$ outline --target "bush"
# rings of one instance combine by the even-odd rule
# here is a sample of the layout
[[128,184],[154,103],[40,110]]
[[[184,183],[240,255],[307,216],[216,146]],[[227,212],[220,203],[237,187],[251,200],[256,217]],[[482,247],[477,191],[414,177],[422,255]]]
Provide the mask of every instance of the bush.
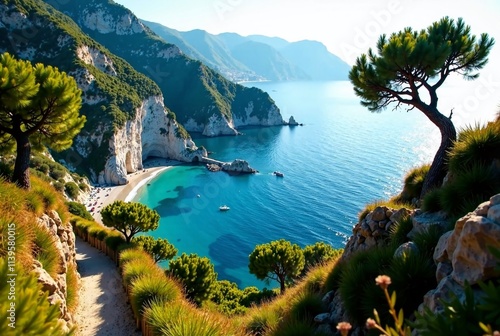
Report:
[[304,274],[306,270],[318,264],[326,262],[341,255],[344,249],[335,249],[330,245],[326,244],[323,242],[318,242],[313,245],[306,246],[303,250],[305,261]]
[[312,292],[307,290],[304,290],[294,297],[291,303],[290,315],[292,319],[303,321],[313,322],[314,317],[319,314],[325,311],[325,307],[323,305],[321,296],[317,293]]
[[422,206],[422,210],[426,212],[437,212],[443,209],[442,208],[440,201],[441,189],[433,189],[426,194],[423,199]]
[[[3,299],[0,302],[0,328],[3,336],[30,335],[44,336],[61,335],[65,334],[59,321],[60,313],[59,304],[50,304],[47,298],[49,292],[43,292],[41,286],[37,281],[37,277],[33,274],[25,274],[24,271],[16,267],[15,272],[9,271],[7,263],[5,259],[0,259],[0,290],[0,294]],[[8,327],[10,313],[8,311],[11,301],[8,300],[10,287],[8,283],[10,273],[15,273],[18,275],[16,279],[16,299],[15,328]]]
[[325,291],[329,291],[336,290],[338,289],[341,281],[342,275],[342,273],[345,268],[347,264],[345,260],[339,259],[335,264],[334,266],[327,276],[324,285]]
[[142,316],[143,312],[150,304],[154,300],[160,300],[165,303],[172,302],[181,296],[181,290],[174,281],[167,279],[164,274],[160,273],[160,274],[140,276],[132,282],[130,296],[130,300],[132,308],[136,316]]
[[397,199],[402,202],[411,203],[414,198],[419,199],[424,181],[430,168],[429,163],[424,165],[413,169],[404,177],[404,185],[403,190]]
[[77,270],[73,263],[69,263],[66,274],[66,284],[67,288],[66,303],[69,311],[74,313],[78,306],[79,288],[80,288],[79,283],[79,279],[78,275]]
[[251,316],[250,319],[245,328],[247,333],[254,335],[265,335],[266,331],[274,329],[279,325],[280,318],[276,311],[271,309],[266,309],[265,306],[261,309],[256,310]]
[[482,127],[478,125],[467,127],[459,133],[458,140],[456,141],[449,154],[449,168],[451,172],[458,173],[466,169],[470,169],[479,164],[486,166],[490,166],[494,160],[500,160],[500,133],[498,129],[493,123],[485,127]]
[[86,207],[82,204],[77,202],[67,202],[66,204],[69,212],[75,215],[83,218],[87,220],[92,221],[94,220],[91,214],[87,211]]
[[390,229],[389,236],[391,244],[394,248],[398,247],[402,244],[408,241],[407,234],[412,230],[413,226],[413,222],[411,216],[406,216],[399,221],[393,224]]
[[60,169],[54,169],[56,170],[52,170],[49,174],[49,176],[55,180],[57,180],[61,179],[65,177],[66,173],[64,170]]
[[78,196],[80,192],[80,189],[76,183],[72,182],[67,182],[65,185],[65,191],[68,196],[72,199],[76,199]]
[[56,182],[53,182],[53,185],[55,189],[59,192],[64,192],[65,188],[65,184],[58,181],[54,181]]
[[50,170],[49,166],[46,164],[42,164],[36,169],[38,170],[44,174],[47,174]]
[[35,259],[41,263],[43,267],[52,278],[56,278],[57,274],[61,272],[62,261],[59,254],[55,244],[55,238],[48,231],[48,229],[39,225],[34,225],[33,255]]
[[379,312],[386,311],[386,305],[384,296],[382,292],[376,288],[374,279],[380,274],[386,274],[389,267],[393,259],[394,249],[387,247],[381,247],[376,249],[372,249],[368,251],[361,251],[353,255],[342,271],[339,289],[342,301],[349,316],[359,325],[363,325],[368,315],[370,317],[375,307]]

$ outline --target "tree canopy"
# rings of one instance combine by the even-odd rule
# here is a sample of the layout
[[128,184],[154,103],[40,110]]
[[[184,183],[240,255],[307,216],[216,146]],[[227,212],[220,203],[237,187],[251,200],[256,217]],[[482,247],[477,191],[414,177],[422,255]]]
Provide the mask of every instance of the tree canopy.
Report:
[[281,294],[285,291],[286,283],[292,281],[295,277],[299,276],[305,265],[305,259],[301,248],[295,244],[292,245],[289,241],[282,239],[265,244],[257,245],[249,257],[249,267],[250,273],[254,274],[259,280],[276,280],[280,285]]
[[169,262],[169,273],[181,281],[185,287],[187,296],[190,299],[199,304],[206,300],[210,297],[213,288],[216,284],[217,278],[217,274],[214,269],[214,266],[207,257],[200,257],[195,254],[186,255],[184,252],[181,256]]
[[130,242],[133,236],[138,233],[157,229],[158,228],[160,216],[157,212],[140,203],[131,202],[115,201],[102,209],[101,214],[104,225],[115,228],[125,236],[126,242]]
[[395,103],[395,108],[406,105],[410,111],[415,108],[424,113],[428,119],[438,127],[441,133],[441,143],[423,185],[421,196],[434,187],[440,185],[445,174],[445,160],[447,151],[456,139],[456,131],[451,120],[452,113],[447,117],[438,110],[438,98],[437,91],[451,74],[456,73],[468,80],[476,79],[479,75],[478,70],[482,69],[487,62],[489,53],[495,41],[484,32],[479,38],[471,34],[471,28],[460,18],[456,21],[447,16],[423,30],[419,31],[408,28],[393,34],[389,37],[381,35],[377,43],[376,50],[369,49],[367,54],[362,54],[356,61],[349,74],[355,92],[361,99],[361,104],[371,111],[380,111]]
[[71,146],[73,138],[80,132],[85,122],[85,117],[79,115],[81,104],[81,92],[73,78],[53,67],[40,64],[33,65],[28,61],[14,59],[9,53],[0,54],[0,148],[11,150],[16,148],[16,159],[12,180],[20,186],[26,189],[30,189],[29,168],[29,163],[32,145],[35,149],[42,149],[46,146],[57,151],[66,149]]
[[160,238],[156,239],[150,236],[140,236],[132,238],[132,242],[136,244],[153,257],[155,263],[166,260],[172,259],[177,253],[177,249],[166,239]]

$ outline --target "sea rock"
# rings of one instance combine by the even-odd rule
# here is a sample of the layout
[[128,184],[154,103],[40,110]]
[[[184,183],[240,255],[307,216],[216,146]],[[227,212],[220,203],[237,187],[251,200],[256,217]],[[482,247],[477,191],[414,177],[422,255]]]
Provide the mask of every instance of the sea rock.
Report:
[[288,124],[290,126],[296,126],[300,124],[295,120],[293,116],[292,115],[289,119]]
[[222,170],[230,173],[247,174],[256,173],[257,171],[251,167],[250,167],[248,162],[244,160],[237,159],[230,163],[224,163],[221,168]]

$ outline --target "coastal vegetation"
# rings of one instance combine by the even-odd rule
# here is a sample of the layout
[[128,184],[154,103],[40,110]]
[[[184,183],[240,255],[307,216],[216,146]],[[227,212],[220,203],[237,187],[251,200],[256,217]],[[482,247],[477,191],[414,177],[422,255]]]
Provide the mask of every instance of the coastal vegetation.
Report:
[[154,230],[158,227],[160,217],[157,212],[140,203],[132,202],[115,201],[102,209],[101,214],[104,225],[115,228],[115,229],[123,234],[127,243],[129,243],[134,236],[139,233]]
[[433,123],[439,128],[441,135],[441,143],[423,183],[420,199],[435,187],[440,185],[446,173],[446,155],[456,139],[456,131],[451,119],[453,110],[447,118],[437,107],[438,101],[437,90],[441,87],[449,76],[455,73],[467,80],[476,79],[479,75],[478,71],[486,65],[489,53],[495,41],[484,32],[479,38],[471,34],[471,30],[460,17],[457,21],[446,17],[434,23],[425,30],[417,31],[410,28],[391,34],[390,38],[384,34],[378,39],[376,51],[369,49],[368,54],[362,54],[356,61],[349,74],[349,78],[354,86],[355,93],[362,99],[361,104],[373,112],[380,111],[392,104],[409,106],[407,110],[418,109]]
[[150,236],[140,236],[132,238],[132,242],[152,256],[155,263],[162,261],[170,260],[177,255],[177,249],[166,239],[160,238],[156,239]]
[[69,148],[73,139],[80,131],[84,125],[86,118],[79,115],[81,103],[81,92],[73,78],[51,66],[46,66],[40,63],[33,66],[29,61],[17,60],[8,53],[0,55],[0,139],[3,147],[11,148],[15,146],[16,157],[12,181],[26,189],[30,189],[29,168],[32,145],[39,150],[45,146],[58,151]]

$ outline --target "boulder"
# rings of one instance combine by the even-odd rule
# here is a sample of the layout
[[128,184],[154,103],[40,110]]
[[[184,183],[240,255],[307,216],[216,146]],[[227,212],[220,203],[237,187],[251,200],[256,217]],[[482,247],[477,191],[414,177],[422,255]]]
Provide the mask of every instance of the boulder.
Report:
[[293,116],[292,115],[289,119],[288,124],[290,126],[296,126],[300,124],[295,120]]
[[408,254],[413,253],[419,253],[419,250],[417,245],[413,242],[406,242],[399,246],[394,253],[394,258],[405,258]]
[[224,163],[221,168],[224,171],[231,173],[240,173],[247,174],[256,173],[257,171],[251,167],[250,167],[248,162],[244,160],[237,159],[230,163]]
[[377,207],[372,211],[372,214],[371,219],[374,221],[381,221],[385,219],[386,217],[386,213],[388,209],[387,207],[379,207],[381,206]]
[[409,239],[414,239],[415,235],[422,232],[426,231],[431,225],[436,225],[440,226],[443,230],[448,226],[447,215],[443,212],[436,213],[424,213],[417,215],[413,216],[412,220],[413,222],[413,228],[408,234]]

